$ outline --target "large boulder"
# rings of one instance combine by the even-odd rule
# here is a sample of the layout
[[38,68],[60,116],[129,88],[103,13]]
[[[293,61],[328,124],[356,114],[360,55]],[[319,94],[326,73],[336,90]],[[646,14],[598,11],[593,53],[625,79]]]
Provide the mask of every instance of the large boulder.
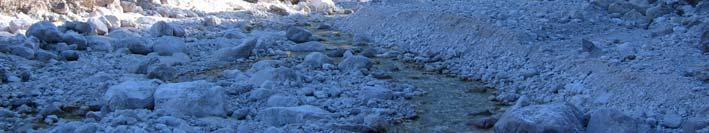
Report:
[[154,94],[155,100],[155,109],[160,110],[164,110],[171,114],[181,116],[183,115],[200,117],[211,116],[226,116],[226,108],[227,104],[224,89],[221,87],[203,80],[198,81],[164,84],[160,85]]
[[581,112],[571,105],[562,103],[555,103],[557,104],[532,105],[509,110],[502,115],[495,125],[494,130],[495,133],[538,133],[549,132],[570,133],[583,131],[582,116]]
[[294,42],[299,43],[307,42],[310,38],[312,35],[313,34],[309,31],[305,29],[298,27],[291,27],[287,29],[286,34],[287,39],[288,39]]
[[252,75],[252,76],[249,80],[249,82],[255,85],[261,85],[263,82],[268,81],[276,82],[291,81],[300,81],[301,77],[292,69],[290,68],[280,67],[278,68],[267,68],[259,71]]
[[288,124],[301,123],[305,123],[309,121],[317,120],[327,118],[330,114],[330,113],[318,107],[313,106],[309,105],[301,105],[303,106],[289,107],[273,107],[267,108],[259,112],[257,116],[260,120],[272,126],[276,126],[280,127]]
[[76,21],[67,21],[69,22],[65,22],[64,25],[61,26],[65,28],[65,30],[69,30],[77,32],[84,35],[92,35],[96,34],[96,27],[93,26],[95,25],[92,25],[86,22]]
[[162,56],[170,56],[174,53],[181,53],[185,51],[186,47],[186,45],[182,39],[176,37],[168,36],[164,36],[159,38],[153,43],[152,48],[153,51]]
[[649,125],[643,123],[639,120],[626,115],[618,110],[610,109],[600,109],[598,110],[591,111],[590,116],[586,130],[587,133],[607,133],[609,132],[624,133],[651,132]]
[[166,21],[159,21],[152,25],[151,30],[153,33],[153,35],[158,37],[163,36],[169,36],[184,37],[186,33],[185,34],[185,30],[181,27],[177,25],[165,22]]
[[103,100],[107,103],[105,104],[110,110],[131,109],[145,109],[154,107],[154,102],[153,95],[160,83],[155,80],[147,80],[141,81],[133,80],[129,80],[113,86],[109,87],[109,88],[104,95]]
[[258,38],[252,38],[245,41],[240,45],[235,47],[224,48],[219,50],[217,53],[220,60],[229,61],[231,61],[242,58],[247,58],[252,55],[253,50],[256,46],[258,42]]
[[58,29],[53,23],[47,21],[43,21],[31,25],[27,31],[26,30],[26,35],[29,36],[33,36],[40,40],[41,41],[48,43],[55,43],[60,42],[62,41],[62,37],[61,33]]
[[367,69],[371,67],[372,66],[372,62],[367,57],[359,55],[354,55],[356,56],[348,56],[338,64],[338,68],[343,71],[353,71],[363,69]]

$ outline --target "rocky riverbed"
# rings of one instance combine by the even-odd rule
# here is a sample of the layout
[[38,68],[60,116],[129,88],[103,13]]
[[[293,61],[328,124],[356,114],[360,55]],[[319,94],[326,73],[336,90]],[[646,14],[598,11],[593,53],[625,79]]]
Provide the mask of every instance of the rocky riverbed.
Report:
[[86,0],[66,1],[52,0],[7,0],[0,3],[0,92],[0,132],[325,132],[641,132],[709,132],[709,57],[709,2],[692,0],[578,0],[556,1],[482,0],[260,0]]

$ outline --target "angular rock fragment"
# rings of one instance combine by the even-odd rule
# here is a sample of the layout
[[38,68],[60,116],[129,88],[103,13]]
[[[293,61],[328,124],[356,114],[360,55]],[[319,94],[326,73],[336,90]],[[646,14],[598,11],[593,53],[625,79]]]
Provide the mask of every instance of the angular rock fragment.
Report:
[[310,38],[312,35],[313,34],[309,31],[305,29],[298,27],[291,27],[287,29],[286,34],[287,39],[288,39],[294,42],[299,43],[307,42]]
[[257,43],[258,43],[258,39],[256,38],[252,38],[245,41],[240,45],[235,47],[225,48],[220,49],[217,53],[220,59],[226,61],[232,61],[241,58],[247,58],[252,55],[252,50],[255,48]]
[[223,88],[203,80],[190,82],[174,83],[163,84],[158,87],[154,94],[155,102],[155,109],[160,110],[164,110],[171,114],[180,116],[183,115],[200,117],[211,116],[226,116],[226,96]]
[[109,28],[106,23],[103,22],[100,18],[101,17],[94,17],[92,18],[88,18],[90,19],[86,22],[90,25],[95,28],[95,33],[99,35],[104,35],[109,32]]

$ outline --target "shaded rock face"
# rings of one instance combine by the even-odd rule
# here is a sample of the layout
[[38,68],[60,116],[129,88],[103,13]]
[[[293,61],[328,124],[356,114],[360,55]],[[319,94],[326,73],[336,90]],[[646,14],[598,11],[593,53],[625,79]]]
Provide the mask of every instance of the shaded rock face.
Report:
[[287,29],[286,33],[286,37],[290,40],[294,42],[299,43],[307,42],[310,38],[312,35],[313,34],[309,31],[305,29],[298,27],[291,27]]
[[588,124],[586,130],[587,133],[605,133],[609,132],[626,133],[647,132],[650,132],[650,125],[644,124],[639,120],[626,115],[618,110],[610,109],[600,109],[591,112]]
[[299,123],[303,123],[309,121],[317,120],[322,119],[328,117],[329,112],[317,107],[309,105],[301,105],[303,106],[291,107],[273,107],[267,108],[263,110],[259,113],[257,117],[264,122],[269,124],[273,126],[279,126],[277,127],[283,126],[288,124]]
[[154,36],[159,36],[157,37],[164,36],[170,36],[181,37],[185,37],[185,30],[181,27],[177,25],[168,23],[164,21],[160,21],[152,25],[151,30],[153,32]]
[[573,132],[579,132],[583,131],[582,119],[582,115],[580,111],[571,105],[567,104],[557,103],[556,104],[538,105],[533,105],[506,111],[495,124],[494,131],[496,133],[520,133],[524,132],[529,133],[558,132],[570,133]]
[[108,89],[104,95],[104,101],[106,101],[106,105],[110,110],[129,109],[140,109],[153,108],[154,104],[153,94],[157,88],[159,84],[157,81],[153,80],[137,81],[132,80],[130,81],[126,81],[116,85],[112,86]]
[[164,110],[169,113],[174,115],[183,116],[183,115],[200,117],[211,116],[226,116],[226,96],[223,88],[203,80],[198,81],[164,84],[160,85],[154,94],[155,100],[155,110]]
[[61,42],[62,40],[62,36],[61,34],[55,25],[50,22],[46,21],[42,21],[44,22],[39,22],[31,25],[29,29],[27,30],[26,35],[29,36],[33,36],[40,40],[41,41],[48,43],[54,43]]
[[220,49],[217,53],[220,60],[227,61],[231,61],[242,58],[247,58],[252,55],[252,51],[256,46],[258,42],[258,38],[252,38],[247,40],[240,45],[239,46],[226,48]]

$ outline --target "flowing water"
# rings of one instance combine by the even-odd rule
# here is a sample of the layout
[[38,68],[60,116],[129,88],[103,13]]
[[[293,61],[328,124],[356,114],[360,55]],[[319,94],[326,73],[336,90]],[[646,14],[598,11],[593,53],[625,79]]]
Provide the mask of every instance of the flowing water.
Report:
[[[483,86],[482,82],[472,81],[467,81],[437,73],[423,71],[419,65],[400,61],[395,58],[372,58],[376,62],[374,67],[398,67],[397,71],[391,71],[387,73],[391,77],[385,80],[396,83],[409,84],[427,91],[424,95],[412,98],[410,101],[416,105],[417,118],[413,119],[401,120],[401,123],[386,127],[386,132],[457,132],[491,132],[490,130],[474,128],[468,123],[475,118],[488,116],[500,107],[488,99],[493,94],[482,92],[472,92],[469,90],[489,90]],[[350,48],[352,40],[350,34],[333,31],[314,30],[315,35],[324,39],[323,43],[331,47]]]

